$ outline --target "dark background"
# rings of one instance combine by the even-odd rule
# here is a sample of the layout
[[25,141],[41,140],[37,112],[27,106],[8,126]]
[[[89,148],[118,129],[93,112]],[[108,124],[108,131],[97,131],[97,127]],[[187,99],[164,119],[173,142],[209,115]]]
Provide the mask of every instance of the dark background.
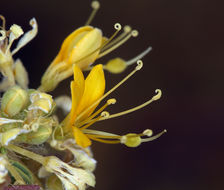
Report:
[[[125,189],[132,190],[224,190],[224,180],[223,121],[223,96],[224,50],[223,1],[195,0],[115,0],[111,1],[101,1],[101,8],[92,24],[100,28],[107,37],[113,33],[113,24],[119,21],[122,25],[129,24],[141,34],[136,38],[132,39],[104,59],[100,59],[97,63],[104,63],[111,58],[118,56],[128,60],[142,51],[149,46],[153,46],[153,51],[143,59],[144,63],[144,68],[109,97],[117,98],[117,104],[110,109],[110,113],[115,113],[143,103],[153,95],[156,88],[161,88],[163,92],[162,99],[137,112],[115,119],[98,123],[95,127],[107,131],[123,134],[127,132],[141,132],[147,128],[153,129],[156,134],[166,128],[169,132],[155,141],[144,144],[137,148],[128,148],[122,145],[111,145],[94,143],[93,150],[98,163],[96,174],[97,181],[96,190],[103,190]],[[38,0],[0,1],[0,13],[6,17],[8,27],[14,23],[21,25],[26,32],[30,28],[28,22],[33,16],[37,19],[39,26],[38,36],[18,53],[15,58],[20,57],[28,69],[30,76],[30,88],[38,87],[41,75],[56,55],[64,38],[75,29],[83,25],[91,11],[90,0],[83,1],[79,0],[49,1]],[[118,75],[106,74],[108,90],[130,72],[133,68],[129,68],[123,73]],[[70,92],[69,85],[70,79],[65,81],[53,92],[54,96]]]

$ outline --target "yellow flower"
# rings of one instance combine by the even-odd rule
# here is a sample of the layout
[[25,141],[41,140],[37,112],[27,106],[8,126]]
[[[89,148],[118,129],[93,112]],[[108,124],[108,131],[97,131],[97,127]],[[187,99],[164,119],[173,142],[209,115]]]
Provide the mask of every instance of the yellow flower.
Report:
[[[62,123],[63,128],[65,133],[65,136],[72,132],[75,140],[77,144],[84,148],[91,145],[91,140],[99,141],[100,142],[113,144],[118,143],[124,144],[129,147],[134,147],[138,146],[143,142],[147,142],[155,139],[162,135],[165,131],[156,135],[152,137],[152,132],[150,129],[146,129],[143,133],[138,134],[132,133],[122,136],[100,131],[88,129],[87,128],[97,121],[111,118],[123,115],[137,110],[147,105],[161,97],[161,92],[158,88],[156,91],[156,95],[153,98],[141,105],[126,111],[111,115],[107,112],[103,111],[107,106],[116,102],[116,99],[109,99],[104,106],[103,106],[95,112],[94,111],[102,99],[103,99],[107,96],[123,83],[137,71],[141,69],[142,64],[140,60],[137,67],[124,79],[113,88],[104,95],[105,85],[105,81],[103,69],[102,65],[98,65],[94,67],[89,74],[85,80],[83,74],[78,65],[74,65],[73,69],[74,75],[74,81],[71,82],[72,106],[71,110],[69,114]],[[140,138],[144,136],[147,136],[147,138]]]
[[70,34],[64,41],[58,54],[46,71],[42,78],[40,90],[45,91],[51,91],[56,87],[58,83],[72,75],[72,65],[74,64],[78,65],[82,69],[87,67],[95,61],[98,56],[100,51],[100,47],[102,44],[102,32],[98,28],[94,28],[90,26],[81,27]]
[[71,82],[72,105],[72,107],[69,116],[68,115],[69,120],[69,122],[67,118],[66,125],[70,127],[71,127],[74,134],[74,137],[77,143],[78,144],[83,147],[91,146],[91,142],[87,136],[82,132],[80,128],[77,127],[77,124],[89,117],[94,110],[96,108],[97,104],[86,112],[82,117],[77,120],[77,116],[79,116],[81,112],[88,108],[90,106],[103,96],[105,88],[105,80],[102,65],[98,65],[93,68],[88,76],[85,80],[82,72],[78,66],[74,65],[73,69],[74,75],[74,81]]

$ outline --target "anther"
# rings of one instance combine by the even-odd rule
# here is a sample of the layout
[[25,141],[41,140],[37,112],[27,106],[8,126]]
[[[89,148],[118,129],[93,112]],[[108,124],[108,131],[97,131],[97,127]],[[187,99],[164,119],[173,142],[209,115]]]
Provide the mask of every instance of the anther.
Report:
[[129,33],[131,31],[131,27],[129,25],[125,25],[127,26],[123,26],[125,27],[123,28],[125,33]]
[[112,98],[114,99],[111,99],[107,100],[107,104],[109,105],[114,104],[116,103],[116,99]]
[[137,30],[133,30],[131,33],[133,37],[137,37],[139,33],[138,32]]
[[143,131],[143,135],[145,135],[149,137],[153,135],[153,131],[149,129],[147,129]]
[[135,69],[135,70],[139,71],[143,66],[143,62],[140,60],[137,61],[137,65]]
[[15,39],[19,38],[20,36],[24,34],[23,30],[22,29],[19,25],[13,24],[10,28],[10,30],[14,36]]
[[93,1],[91,5],[93,9],[99,9],[100,7],[100,3],[97,1]]
[[158,138],[162,135],[168,131],[166,129],[156,135],[153,136],[148,138],[142,139],[141,138],[141,142],[147,142],[152,141]]
[[110,114],[108,113],[110,112],[104,111],[101,113],[101,117],[107,118],[107,116],[108,118]]
[[119,31],[123,28],[122,27],[120,23],[116,23],[114,26],[115,29]]
[[156,93],[158,93],[154,96],[153,96],[152,100],[155,101],[161,98],[162,94],[162,91],[160,89],[156,89],[155,92]]

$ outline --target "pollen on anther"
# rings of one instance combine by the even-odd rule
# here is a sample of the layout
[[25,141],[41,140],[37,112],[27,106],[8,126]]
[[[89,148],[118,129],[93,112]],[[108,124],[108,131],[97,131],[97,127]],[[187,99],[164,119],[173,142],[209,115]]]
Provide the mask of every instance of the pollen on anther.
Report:
[[100,7],[100,3],[97,1],[93,1],[91,5],[93,9],[99,9]]
[[147,129],[143,131],[143,135],[145,135],[149,137],[153,135],[153,131],[149,129]]
[[137,30],[133,30],[131,33],[133,37],[137,37],[139,33],[138,32]]
[[114,99],[109,99],[107,102],[108,105],[115,104],[116,103],[116,99],[112,98]]
[[108,113],[110,112],[104,111],[101,113],[101,117],[105,117],[105,118],[109,117],[110,114]]

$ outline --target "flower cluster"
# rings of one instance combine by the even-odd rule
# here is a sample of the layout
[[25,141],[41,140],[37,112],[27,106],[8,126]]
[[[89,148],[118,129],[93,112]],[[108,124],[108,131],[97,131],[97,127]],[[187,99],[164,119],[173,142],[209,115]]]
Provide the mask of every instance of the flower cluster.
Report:
[[[0,119],[0,145],[1,149],[0,162],[0,184],[13,185],[37,185],[42,188],[50,189],[83,190],[88,186],[95,186],[95,178],[93,172],[96,166],[96,161],[93,157],[90,147],[93,141],[112,144],[120,143],[130,147],[136,147],[145,142],[151,141],[162,135],[165,131],[153,136],[152,130],[148,129],[139,134],[133,133],[121,135],[90,129],[92,125],[99,121],[121,116],[135,111],[144,107],[160,98],[162,93],[160,89],[156,89],[156,94],[152,98],[141,105],[115,114],[110,115],[105,109],[109,106],[116,103],[116,99],[112,98],[105,100],[109,95],[143,67],[143,63],[140,59],[144,57],[152,48],[148,48],[139,55],[128,61],[118,58],[113,59],[109,61],[105,65],[97,64],[97,60],[109,53],[124,43],[130,38],[138,35],[137,30],[132,30],[130,26],[125,26],[123,32],[118,35],[122,28],[120,24],[115,23],[115,32],[110,38],[104,37],[102,31],[95,27],[89,25],[99,7],[99,2],[95,1],[92,3],[93,11],[85,26],[83,26],[72,32],[64,41],[59,52],[42,77],[40,86],[36,89],[30,89],[28,86],[28,74],[21,60],[14,60],[13,55],[34,38],[38,29],[36,20],[33,18],[30,22],[32,29],[24,34],[22,28],[18,25],[14,24],[7,30],[5,24],[5,18],[1,15],[2,25],[0,28],[0,71],[5,78],[0,83],[0,91],[4,93],[1,98]],[[137,64],[133,71],[120,82],[107,92],[105,92],[105,86],[106,82],[104,74],[104,70],[114,73],[120,73],[135,62]],[[49,93],[55,89],[61,81],[73,75],[73,79],[70,84],[71,93],[71,97],[63,95],[54,99]],[[65,114],[64,120],[60,121],[57,115],[56,109],[62,109]],[[20,38],[15,49],[11,50],[12,44]],[[89,72],[88,76],[85,78],[82,72]],[[36,165],[35,169],[29,169],[29,165]],[[98,109],[98,105],[105,101],[104,105]],[[35,162],[39,164],[32,164]]]

